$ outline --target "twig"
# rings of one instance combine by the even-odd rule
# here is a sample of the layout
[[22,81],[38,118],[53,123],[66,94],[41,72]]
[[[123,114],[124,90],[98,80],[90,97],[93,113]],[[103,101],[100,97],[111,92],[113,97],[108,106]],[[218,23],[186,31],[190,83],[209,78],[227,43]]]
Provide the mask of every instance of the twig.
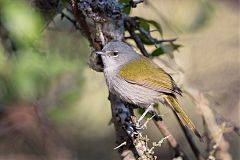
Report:
[[156,42],[157,40],[153,38],[150,34],[151,33],[149,33],[142,28],[140,27],[139,29],[140,33],[141,33],[146,37],[153,43],[154,43],[154,44],[157,49],[157,44],[156,46],[157,43]]
[[[143,136],[141,131],[135,129],[136,121],[135,117],[132,117],[133,113],[133,111],[130,107],[129,109],[115,96],[110,94],[109,99],[111,101],[113,118],[113,122],[115,125],[116,133],[118,138],[116,143],[120,144],[116,147],[117,148],[121,154],[125,152],[126,149],[133,157],[131,158],[138,158],[138,160],[155,160],[153,149],[148,147],[148,143],[149,139],[147,136]],[[157,144],[153,147],[157,146]],[[161,140],[159,143],[160,144]]]
[[175,41],[176,41],[177,38],[170,39],[166,39],[158,40],[152,37],[149,32],[146,31],[142,28],[138,26],[136,20],[139,18],[137,17],[127,17],[124,22],[125,26],[129,33],[131,37],[126,37],[124,38],[128,39],[130,38],[134,40],[137,46],[140,50],[143,55],[147,57],[151,57],[150,56],[145,48],[145,47],[141,39],[137,33],[134,31],[136,30],[140,31],[141,34],[145,36],[148,40],[152,42],[155,46],[157,49],[157,44],[162,44],[160,43],[167,42],[171,43]]
[[221,124],[224,123],[226,124],[226,128],[228,128],[228,130],[235,132],[239,137],[240,135],[240,128],[229,119],[220,114],[215,108],[212,107],[210,108],[214,113],[217,124]]
[[198,160],[204,160],[204,159],[201,154],[199,148],[198,149],[197,145],[188,129],[189,128],[187,128],[182,124],[180,119],[177,115],[175,111],[174,113],[175,115],[178,120],[179,123],[181,127],[188,142],[195,156]]
[[207,123],[204,117],[202,116],[203,125],[204,129],[204,136],[206,139],[206,144],[207,142],[206,146],[207,146],[206,150],[209,152],[211,149],[211,139],[209,133],[208,126],[207,128]]
[[154,115],[149,118],[147,118],[147,119],[144,123],[140,128],[145,129],[143,128],[147,128],[147,124],[156,116]]
[[[230,128],[230,130],[235,132],[239,137],[240,135],[240,127],[239,127],[235,124],[229,119],[228,119],[222,115],[212,107],[210,105],[209,108],[213,111],[215,116],[214,116],[216,120],[216,121],[218,125],[220,120],[220,123],[226,123],[226,128]],[[189,92],[185,90],[185,91],[182,92],[186,93],[195,103],[199,103],[196,101],[196,97],[195,97],[189,93]],[[212,99],[216,105],[218,105],[218,101],[217,103],[214,99]],[[203,117],[202,117],[203,119],[205,118]],[[211,96],[210,98],[212,98]]]
[[149,57],[149,55],[144,46],[140,38],[135,32],[136,25],[134,21],[133,19],[132,21],[132,19],[128,17],[127,19],[126,17],[124,23],[126,28],[135,42],[138,48],[139,48],[141,52],[144,56]]
[[[216,143],[219,149],[220,150],[216,150],[215,155],[218,157],[216,158],[227,160],[231,160],[231,157],[228,151],[229,145],[229,143],[224,139],[223,135],[224,131],[217,125],[214,115],[212,111],[209,107],[209,102],[204,96],[202,93],[198,93],[200,94],[194,96],[195,102],[197,106],[201,111],[202,115],[205,120],[209,132],[208,132],[211,136],[212,139],[215,143],[216,146]],[[211,154],[210,152],[209,155]]]
[[145,1],[143,0],[131,0],[129,1],[130,5],[134,8],[137,7],[137,4],[142,3]]
[[118,149],[123,146],[127,144],[127,142],[124,142],[122,143],[116,147],[115,146],[114,150]]
[[153,147],[148,151],[152,152],[155,147],[161,147],[161,146],[164,141],[164,140],[168,139],[171,135],[167,135],[169,136],[163,137],[160,141],[156,142],[153,142]]
[[173,148],[175,152],[175,156],[174,156],[175,158],[179,157],[183,159],[184,160],[189,160],[189,159],[185,153],[181,148],[179,144],[177,142],[175,138],[172,134],[168,129],[166,125],[165,125],[163,121],[158,120],[154,120],[154,122],[156,126],[164,137],[165,137],[169,136],[167,140],[168,140],[169,145]]
[[223,136],[222,132],[223,134],[225,127],[226,124],[224,123],[221,128],[221,131],[220,129],[217,139],[216,137],[217,140],[214,145],[213,145],[211,150],[209,151],[208,160],[215,160],[216,158],[215,157],[217,156],[215,156],[219,148],[219,146],[222,140]]
[[158,40],[152,37],[150,33],[146,31],[142,28],[140,27],[139,29],[140,33],[141,33],[148,39],[153,43],[154,43],[156,48],[157,48],[156,44],[160,44],[164,42],[168,42],[172,43],[177,40],[177,38],[167,39]]
[[66,14],[62,11],[61,12],[61,19],[65,18],[73,24],[76,29],[81,30],[81,28],[77,25],[77,21],[74,19],[73,19]]
[[157,43],[170,42],[174,42],[178,39],[176,38],[172,38],[170,39],[166,39],[158,40],[154,41]]
[[[133,132],[133,128],[130,123],[131,117],[131,110],[130,110],[115,96],[110,93],[109,95],[109,99],[111,103],[112,115],[112,120],[114,124],[116,136],[116,143],[121,147],[117,147],[118,150],[121,156],[124,160],[136,160],[136,157],[140,157],[138,156],[138,152],[134,145],[130,145],[134,143],[133,142],[131,137],[127,131]],[[120,145],[124,143],[127,143],[124,145]]]

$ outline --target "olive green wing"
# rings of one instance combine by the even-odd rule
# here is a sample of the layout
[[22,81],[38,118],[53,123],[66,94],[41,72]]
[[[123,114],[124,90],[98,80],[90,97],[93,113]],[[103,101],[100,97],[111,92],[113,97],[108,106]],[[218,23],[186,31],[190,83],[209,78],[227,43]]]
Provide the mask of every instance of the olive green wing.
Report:
[[176,85],[171,76],[162,69],[158,67],[158,66],[148,59],[142,56],[141,57],[141,58],[134,60],[131,62],[122,67],[119,72],[119,76],[128,82],[146,87],[160,92],[171,93],[175,92],[176,93],[181,94],[180,90]]

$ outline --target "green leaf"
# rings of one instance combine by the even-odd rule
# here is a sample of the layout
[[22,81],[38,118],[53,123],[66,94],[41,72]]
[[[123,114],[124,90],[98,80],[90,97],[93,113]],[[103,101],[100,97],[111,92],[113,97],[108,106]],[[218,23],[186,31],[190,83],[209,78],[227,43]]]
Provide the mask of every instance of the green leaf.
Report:
[[178,44],[172,44],[175,50],[177,50],[184,45]]
[[131,7],[130,6],[125,8],[124,9],[124,14],[125,12],[128,16],[129,15],[131,11]]
[[178,50],[178,48],[182,46],[183,45],[171,43],[169,44],[164,45],[161,47],[164,51],[164,52],[168,53],[172,53],[173,51]]
[[124,14],[125,12],[128,16],[129,15],[131,11],[131,7],[129,3],[129,0],[119,0],[119,3],[123,5],[124,7],[123,12],[124,10]]
[[160,34],[162,36],[163,36],[163,32],[161,27],[159,23],[153,20],[149,20],[142,18],[138,17],[140,22],[144,23],[142,22],[150,24],[156,28]]
[[143,44],[148,45],[153,45],[155,44],[151,41],[144,35],[140,33],[137,33],[137,34],[140,38]]
[[179,50],[177,49],[183,45],[171,43],[169,44],[161,45],[161,46],[153,51],[151,55],[155,57],[158,56],[162,55],[166,53],[171,54],[176,50]]
[[150,28],[149,22],[148,24],[146,21],[145,21],[141,19],[139,23],[139,27],[143,28],[145,31],[149,32]]
[[152,54],[151,55],[155,57],[158,56],[159,56],[165,53],[163,49],[160,47],[156,49],[152,52]]

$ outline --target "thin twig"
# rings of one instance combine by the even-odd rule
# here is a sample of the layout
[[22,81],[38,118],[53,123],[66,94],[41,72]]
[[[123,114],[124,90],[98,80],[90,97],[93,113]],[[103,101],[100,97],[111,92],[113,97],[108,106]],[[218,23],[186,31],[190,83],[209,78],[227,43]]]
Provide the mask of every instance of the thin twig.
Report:
[[207,142],[206,146],[207,146],[206,150],[209,152],[211,148],[211,139],[209,133],[208,126],[207,128],[207,123],[204,117],[202,116],[203,125],[204,129],[204,138],[206,138],[206,144]]
[[[115,96],[110,93],[109,94],[109,99],[111,103],[112,115],[112,120],[114,124],[116,136],[117,140],[116,141],[119,147],[117,147],[118,150],[121,156],[124,160],[136,160],[136,157],[138,157],[138,152],[134,145],[130,145],[134,143],[133,142],[131,137],[127,131],[128,130],[133,133],[133,129],[130,123],[131,115],[131,110],[130,110]],[[124,143],[127,143],[124,145],[120,145]]]
[[65,18],[73,24],[76,29],[81,30],[81,28],[77,25],[77,21],[74,19],[73,19],[62,11],[61,12],[61,17],[62,19]]
[[[215,151],[214,152],[216,156],[219,156],[216,158],[227,160],[231,160],[231,156],[229,152],[228,151],[229,147],[229,143],[225,140],[223,136],[224,132],[222,128],[217,125],[214,114],[213,113],[209,106],[209,102],[204,96],[202,93],[197,93],[199,94],[194,96],[195,102],[197,106],[201,111],[202,115],[206,122],[206,124],[208,128],[208,132],[211,136],[212,140],[219,149]],[[211,154],[211,149],[209,154],[210,156]],[[213,150],[215,150],[214,148],[213,146]]]
[[132,8],[133,6],[133,8],[138,7],[136,6],[140,3],[143,3],[145,1],[143,0],[130,0],[129,2]]
[[155,39],[151,36],[149,32],[145,31],[144,29],[140,27],[139,29],[140,33],[141,33],[147,38],[154,44],[156,48],[159,47],[155,44],[157,44],[156,41],[156,39]]
[[179,144],[177,142],[175,138],[172,134],[168,129],[166,125],[165,125],[163,121],[158,120],[154,120],[154,122],[156,126],[164,137],[169,136],[167,140],[168,140],[169,145],[173,148],[175,152],[175,156],[174,156],[175,158],[180,157],[184,160],[189,160],[188,156],[185,153],[181,148]]
[[[215,118],[217,122],[220,120],[220,123],[226,123],[227,125],[228,127],[229,125],[230,130],[234,131],[239,137],[240,135],[240,127],[239,127],[235,124],[229,119],[228,119],[222,115],[214,108],[210,106],[208,107],[214,112]],[[187,94],[197,105],[198,102],[196,101],[196,97],[195,97],[187,91],[185,89],[183,92]],[[215,104],[217,105],[219,103],[217,102],[213,99]],[[210,98],[212,98],[211,96]]]
[[148,151],[152,152],[155,147],[161,147],[161,146],[164,141],[164,140],[168,139],[171,135],[167,135],[169,136],[163,137],[160,141],[156,142],[153,142],[153,147]]
[[114,150],[118,149],[123,146],[127,144],[127,142],[124,142],[114,148]]
[[135,20],[133,20],[130,18],[125,18],[125,22],[124,20],[125,24],[124,22],[126,28],[130,34],[131,36],[134,40],[137,46],[140,50],[143,55],[147,57],[149,57],[149,55],[142,42],[140,38],[135,32],[136,25],[134,21]]
[[160,44],[164,42],[170,42],[171,43],[177,40],[177,38],[167,39],[158,40],[152,37],[150,33],[146,31],[142,28],[140,27],[139,29],[140,33],[141,33],[154,44],[155,44],[156,48],[157,48],[156,44]]
[[196,143],[193,138],[187,127],[182,124],[180,119],[177,115],[175,111],[174,113],[175,115],[178,120],[179,123],[181,127],[188,142],[195,156],[198,160],[204,160],[204,159],[201,154],[199,148],[198,148]]

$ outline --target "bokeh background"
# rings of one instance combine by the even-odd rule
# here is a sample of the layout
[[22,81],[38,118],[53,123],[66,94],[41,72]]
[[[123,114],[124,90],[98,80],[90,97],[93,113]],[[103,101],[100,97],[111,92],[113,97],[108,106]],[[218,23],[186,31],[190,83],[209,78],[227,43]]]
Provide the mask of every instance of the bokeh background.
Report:
[[[40,159],[73,160],[116,160],[120,158],[116,150],[112,150],[115,146],[115,135],[113,126],[108,124],[111,118],[110,104],[107,99],[108,93],[103,74],[91,70],[88,66],[88,58],[91,51],[88,42],[73,26],[70,22],[59,14],[47,26],[43,25],[42,18],[26,4],[21,1],[0,1],[0,24],[7,28],[10,37],[16,43],[17,52],[12,52],[5,46],[9,46],[8,37],[1,38],[0,49],[0,160],[36,160]],[[240,88],[240,23],[239,2],[235,0],[164,0],[153,0],[140,5],[136,9],[132,9],[131,14],[158,21],[163,28],[164,38],[178,38],[177,42],[182,45],[178,52],[174,52],[174,60],[164,55],[154,61],[174,75],[175,80],[185,89],[192,89],[201,91],[208,97],[211,107],[226,118],[239,126]],[[183,149],[194,159],[189,147],[171,111],[167,108],[160,106],[160,110],[167,125],[177,138]],[[186,95],[179,100],[198,127],[202,129],[202,123],[199,114],[191,97]],[[233,133],[227,133],[226,138],[230,144],[229,151],[233,160],[240,159],[239,151],[240,139]],[[160,148],[156,148],[156,153],[163,159],[168,159],[173,153],[165,142]],[[153,124],[150,123],[147,132],[152,141],[157,141],[162,137]],[[202,149],[204,144],[199,144]]]

